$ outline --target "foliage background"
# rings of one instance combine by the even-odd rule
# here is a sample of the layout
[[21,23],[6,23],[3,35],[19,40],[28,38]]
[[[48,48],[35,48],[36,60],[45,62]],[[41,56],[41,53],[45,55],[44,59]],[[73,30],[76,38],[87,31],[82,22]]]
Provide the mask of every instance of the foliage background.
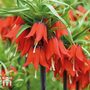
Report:
[[[0,61],[1,59],[3,63],[4,61],[4,64],[8,67],[11,62],[15,67],[16,65],[19,73],[16,75],[15,76],[13,84],[13,86],[12,90],[28,90],[27,87],[27,83],[25,82],[29,81],[30,85],[30,90],[40,90],[40,72],[37,73],[37,79],[35,79],[34,75],[35,71],[33,67],[32,66],[31,64],[25,71],[27,71],[29,75],[27,77],[27,73],[22,73],[23,71],[22,66],[23,62],[20,62],[20,64],[18,64],[18,59],[21,59],[17,56],[19,55],[17,53],[15,57],[12,58],[15,60],[10,59],[12,60],[9,59],[12,57],[8,58],[11,52],[14,53],[15,53],[15,46],[13,47],[9,45],[4,45],[4,44],[0,38]],[[53,75],[51,72],[47,74],[47,80],[46,87],[47,85],[47,90],[63,90],[62,83],[59,81],[54,80]],[[9,7],[14,6],[14,2],[16,1],[13,0],[0,0],[0,7]],[[86,2],[90,3],[90,0],[81,0],[79,1]],[[7,88],[3,88],[1,89],[0,90],[11,90]],[[6,49],[7,51],[10,46],[10,49],[8,53],[5,53]],[[67,0],[68,2],[72,2],[74,0]],[[85,90],[90,90],[89,87]],[[22,60],[24,59],[20,60],[20,61],[24,61]]]

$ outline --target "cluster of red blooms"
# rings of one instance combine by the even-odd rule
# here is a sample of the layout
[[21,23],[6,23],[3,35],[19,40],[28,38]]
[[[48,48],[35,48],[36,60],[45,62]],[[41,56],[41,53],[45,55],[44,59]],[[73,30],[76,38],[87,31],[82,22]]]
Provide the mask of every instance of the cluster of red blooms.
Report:
[[[17,71],[15,67],[11,66],[9,70],[7,71],[3,68],[1,69],[0,74],[0,86],[4,87],[8,87],[11,88],[12,87],[12,83],[13,77],[11,76],[13,72],[14,73],[17,74]],[[8,83],[7,84],[7,82],[8,82]]]
[[[46,23],[45,25],[45,20],[41,22],[35,22],[32,26],[32,27],[25,30],[16,38],[16,36],[23,24],[25,24],[21,17],[8,17],[5,19],[0,19],[0,24],[3,26],[0,26],[0,33],[2,38],[5,39],[7,38],[11,40],[11,41],[16,43],[18,47],[18,51],[20,51],[22,56],[26,55],[27,57],[27,59],[24,65],[25,67],[32,63],[37,71],[38,69],[39,64],[47,68],[47,71],[52,70],[53,70],[55,77],[57,77],[57,75],[60,75],[61,78],[64,71],[65,70],[66,70],[68,74],[68,87],[72,90],[72,88],[75,88],[76,82],[79,81],[81,90],[87,86],[90,82],[90,63],[88,59],[87,61],[87,58],[84,53],[82,49],[82,47],[77,44],[75,44],[69,47],[70,48],[65,48],[63,41],[59,38],[64,35],[68,35],[68,32],[66,27],[61,21],[57,21],[53,24],[49,30],[48,29]],[[77,19],[75,14],[74,16],[73,10],[70,10],[68,14],[71,21],[76,21]],[[82,14],[86,12],[85,8],[81,6],[78,6],[77,10],[82,13]],[[82,15],[78,15],[79,18]],[[53,31],[53,28],[57,29]],[[50,33],[51,32],[53,33]]]

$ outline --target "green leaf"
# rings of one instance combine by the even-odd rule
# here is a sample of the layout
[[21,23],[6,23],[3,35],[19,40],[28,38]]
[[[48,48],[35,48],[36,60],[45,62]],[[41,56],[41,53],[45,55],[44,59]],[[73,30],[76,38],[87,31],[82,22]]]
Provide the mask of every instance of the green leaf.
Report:
[[24,7],[22,8],[1,8],[0,11],[0,15],[4,16],[2,15],[5,14],[14,14],[14,16],[16,12],[17,14],[21,12],[23,12],[29,10],[29,8]]
[[82,40],[78,39],[73,42],[77,43],[88,44],[90,44],[90,40],[86,40],[80,39]]
[[83,47],[82,48],[89,57],[90,57],[90,52],[89,54],[88,50]]
[[73,8],[71,6],[64,2],[55,0],[52,0],[50,1],[58,4],[67,6],[71,8]]
[[90,12],[90,10],[88,10],[83,16],[81,21],[80,19],[79,26],[80,28],[83,24],[84,22],[85,24],[84,20],[85,22],[85,19]]
[[69,37],[72,44],[74,44],[73,38],[71,32],[71,31],[69,27],[67,28]]
[[25,81],[22,79],[18,79],[14,81],[16,82],[14,83]]
[[0,0],[2,2],[3,6],[8,7],[16,6],[15,5],[15,0]]
[[18,37],[22,32],[30,27],[31,26],[26,24],[22,26],[18,33],[16,37]]
[[[73,36],[73,40],[75,40],[81,37],[82,36],[83,36],[87,35],[87,32],[90,28],[88,27],[85,28],[85,29]],[[86,35],[84,35],[84,34],[85,34]]]
[[50,10],[54,16],[56,16],[60,21],[61,19],[62,23],[64,23],[66,26],[67,28],[68,25],[64,19],[60,16],[59,15],[52,5],[48,4],[45,4]]

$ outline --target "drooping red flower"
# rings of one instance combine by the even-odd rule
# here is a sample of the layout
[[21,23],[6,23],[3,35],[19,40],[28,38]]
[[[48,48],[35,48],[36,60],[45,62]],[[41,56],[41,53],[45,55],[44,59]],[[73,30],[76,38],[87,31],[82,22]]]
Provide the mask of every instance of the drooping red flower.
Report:
[[49,40],[47,45],[46,46],[46,56],[47,60],[48,60],[55,55],[58,57],[60,57],[59,47],[57,38],[55,37],[54,37]]
[[53,58],[55,59],[54,66],[55,68],[54,75],[56,79],[59,79],[63,77],[63,74],[64,68],[61,67],[63,67],[62,64],[61,59],[56,57]]
[[48,42],[47,37],[47,29],[44,23],[38,22],[36,23],[34,23],[29,34],[25,37],[29,38],[33,36],[34,38],[35,36],[35,43],[38,43],[43,37],[43,41],[44,39],[47,43]]
[[76,21],[77,20],[73,11],[74,10],[69,10],[68,13],[69,17],[71,21]]
[[[78,19],[79,18],[84,15],[87,11],[82,5],[78,5],[80,6],[77,6],[77,10],[81,13],[74,13],[74,12],[71,8],[68,12],[68,14],[71,21],[77,21]],[[87,20],[87,18],[84,19]]]
[[17,25],[13,27],[10,31],[11,32],[7,32],[9,33],[5,35],[5,37],[10,39],[12,42],[15,41],[16,37],[17,34],[21,27],[22,26]]
[[[79,5],[77,8],[77,9],[81,14],[76,15],[79,17],[80,17],[84,15],[87,11],[82,5]],[[86,16],[85,21],[87,21],[88,17],[87,18]]]
[[[59,48],[58,39],[56,37],[52,37],[48,42],[47,46],[46,44],[45,47],[45,52],[48,63],[49,67],[49,69],[55,71],[55,64],[58,59],[61,58],[60,51],[59,53]],[[57,66],[56,68],[58,68]]]
[[77,8],[77,10],[84,14],[88,11],[81,5],[80,4]]
[[53,26],[52,27],[52,28],[56,28],[55,33],[56,31],[56,36],[58,39],[62,36],[64,35],[68,35],[68,32],[66,27],[62,22],[58,21],[56,22],[55,22]]
[[44,50],[41,48],[36,48],[36,52],[34,54],[33,52],[33,48],[30,48],[26,62],[24,65],[25,66],[27,66],[31,63],[33,63],[34,66],[37,71],[38,69],[39,64],[47,68],[49,68],[47,63]]
[[[68,75],[68,86],[70,90],[76,90],[76,84],[78,81],[79,85],[79,90],[82,90],[87,87],[90,82],[90,67],[89,68],[85,73],[83,72],[79,72],[77,77],[77,75],[75,76],[74,77],[69,74]],[[88,59],[88,61],[89,67],[90,65],[90,61]],[[79,65],[79,64],[78,63],[78,65]],[[82,67],[82,66],[81,65],[81,67]]]
[[59,50],[62,55],[66,57],[70,57],[69,52],[68,54],[68,49],[65,48],[64,44],[60,39],[58,43],[59,43]]
[[90,70],[84,74],[81,74],[80,78],[79,82],[80,81],[81,88],[83,89],[87,87],[88,85],[89,83],[90,85]]
[[[72,66],[73,68],[73,64],[70,62],[69,58],[71,57],[69,53],[68,54],[68,49],[66,49],[62,41],[60,39],[59,42],[59,51],[61,56],[60,59],[62,67],[62,75],[65,69],[68,73],[69,74],[73,76],[75,75],[75,71],[74,73]],[[61,73],[60,74],[61,76]]]
[[24,24],[24,22],[22,18],[21,17],[17,17],[15,21],[13,23],[11,27],[9,32],[5,35],[5,37],[10,39],[12,42],[15,41],[17,33],[18,33],[20,29],[22,24]]
[[82,88],[86,88],[88,85],[89,83],[90,85],[90,71],[88,74],[87,72],[84,76],[83,74],[81,81],[82,79]]
[[[77,78],[76,76],[74,77],[68,78],[68,88],[71,90],[76,90],[76,84],[78,81],[79,88],[78,86],[79,90],[83,90],[89,85],[90,81],[90,76],[89,75],[90,71],[86,72],[88,73],[82,74],[84,73],[79,73],[79,76]],[[70,76],[69,74],[68,77]]]
[[64,59],[64,65],[63,66],[64,70],[66,70],[68,74],[74,77],[75,75],[75,71],[73,69],[73,65],[70,61],[66,59],[65,61]]
[[73,63],[73,70],[77,72],[84,72],[82,73],[88,72],[86,71],[90,68],[85,55],[81,47],[77,45],[73,45],[70,50],[69,52],[71,56],[70,60],[71,60],[72,65]]
[[0,19],[0,25],[1,23],[0,30],[0,34],[3,40],[7,39],[6,38],[5,35],[10,31],[13,23],[15,19],[15,17],[14,16],[10,17],[10,16],[2,19]]

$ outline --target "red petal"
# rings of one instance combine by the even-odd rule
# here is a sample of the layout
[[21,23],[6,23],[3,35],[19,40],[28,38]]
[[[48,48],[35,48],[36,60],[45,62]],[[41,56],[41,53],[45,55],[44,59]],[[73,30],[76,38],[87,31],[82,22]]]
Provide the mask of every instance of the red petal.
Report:
[[65,60],[64,65],[65,70],[67,70],[67,71],[71,76],[75,76],[75,71],[73,71],[73,66],[71,62],[67,60]]
[[62,54],[67,56],[70,57],[70,56],[67,49],[65,47],[62,41],[60,39],[59,44],[59,49]]
[[57,38],[53,37],[55,38],[51,38],[48,43],[46,47],[46,55],[48,61],[53,55],[57,55],[57,57],[60,57],[59,47]]
[[32,61],[33,63],[34,56],[32,47],[29,51],[27,59],[24,65],[24,66],[28,66]]
[[13,22],[14,24],[15,17],[13,16],[9,16],[3,21],[5,22],[3,26],[6,27],[12,27]]
[[23,49],[21,53],[21,56],[23,56],[27,53],[31,46],[33,46],[33,42],[32,39],[25,39],[25,41]]
[[53,54],[53,47],[52,40],[51,38],[46,46],[46,51],[45,49],[46,53],[46,57],[48,61]]
[[68,31],[66,30],[56,30],[56,35],[58,39],[62,36],[64,35],[68,35]]
[[90,71],[90,67],[88,63],[87,64],[84,62],[82,62],[78,60],[76,62],[77,65],[75,66],[79,68],[81,72],[85,74],[89,69]]
[[57,38],[54,37],[52,40],[53,48],[51,49],[53,49],[55,54],[60,57],[59,46]]
[[82,62],[86,60],[84,60],[85,58],[84,52],[83,52],[81,47],[79,45],[76,52],[76,58],[81,61],[82,61]]
[[42,23],[38,23],[38,29],[36,33],[36,37],[35,42],[39,42],[42,38],[43,37],[44,25]]
[[[68,83],[69,90],[76,90],[76,81],[74,80],[73,79],[72,84]],[[81,90],[80,88],[79,90]],[[69,81],[69,80],[68,79],[68,81]]]
[[53,29],[53,27],[57,28],[56,31],[56,35],[58,39],[62,36],[64,35],[68,35],[68,32],[65,25],[61,22],[59,21],[55,22],[55,23],[52,27]]
[[16,40],[16,43],[18,43],[27,35],[29,31],[28,30],[24,30],[18,37]]
[[[56,61],[55,59],[55,67],[54,76],[56,77],[57,74],[62,73],[60,72],[61,70],[61,65],[62,67],[61,62],[58,58]],[[55,58],[56,60],[56,57]]]
[[90,79],[89,74],[90,73],[86,73],[86,74],[81,75],[81,80],[80,78],[82,88],[86,88],[87,87],[89,83],[89,77]]
[[30,32],[26,37],[26,38],[30,38],[31,36],[35,35],[35,34],[38,29],[38,23],[35,23],[32,27]]
[[21,51],[22,51],[24,46],[25,40],[25,39],[21,41],[20,41],[18,45],[18,49],[16,50]]
[[19,25],[15,25],[17,26],[14,26],[11,30],[5,37],[12,39],[16,38],[16,34],[17,34],[21,27]]
[[44,28],[43,35],[44,33],[43,37],[46,42],[48,42],[47,37],[47,29],[45,25],[44,24]]
[[71,58],[75,58],[76,55],[77,45],[72,45],[72,46],[69,51],[69,52],[71,56]]
[[40,63],[43,67],[44,66],[49,69],[49,67],[47,63],[44,51],[41,49],[40,52]]
[[15,25],[21,25],[25,23],[23,19],[19,16],[18,16],[13,24],[13,25],[17,24]]
[[33,63],[36,70],[38,70],[38,68],[40,57],[40,50],[41,49],[37,48],[35,53],[33,53],[34,55]]

